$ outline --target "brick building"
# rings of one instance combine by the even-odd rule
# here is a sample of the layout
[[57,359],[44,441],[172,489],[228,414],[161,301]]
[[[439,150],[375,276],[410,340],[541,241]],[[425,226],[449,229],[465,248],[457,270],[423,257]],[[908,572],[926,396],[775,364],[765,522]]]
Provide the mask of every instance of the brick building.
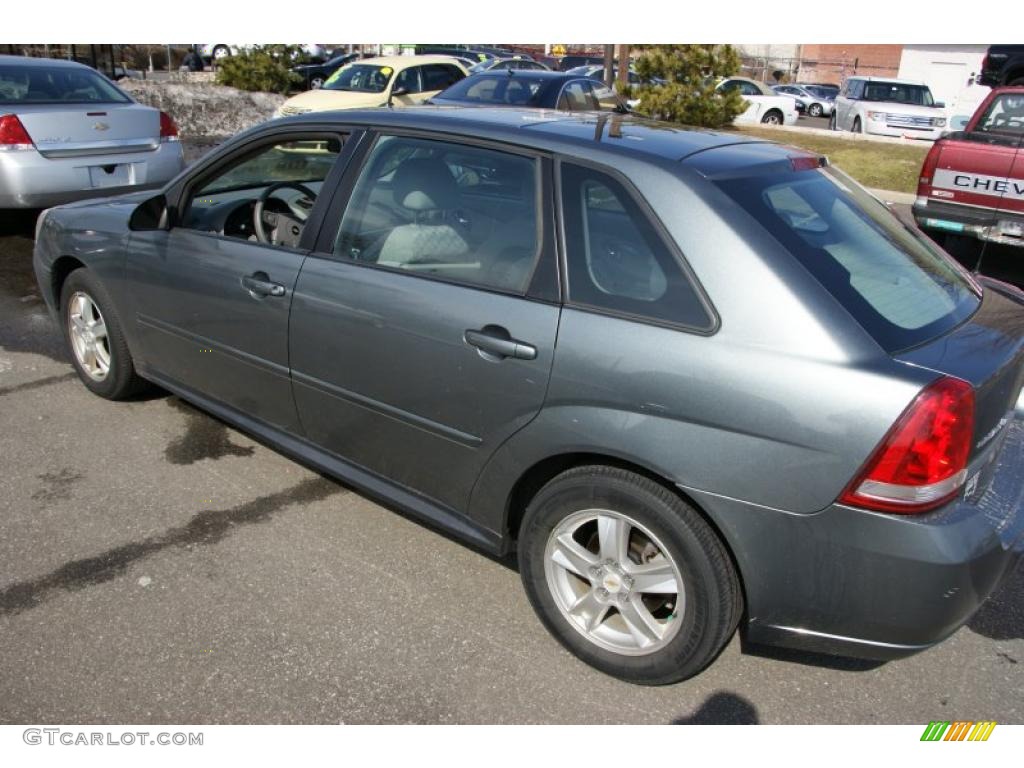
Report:
[[848,77],[854,75],[894,77],[899,73],[903,44],[802,44],[799,53],[799,81],[804,82],[816,82],[840,84]]

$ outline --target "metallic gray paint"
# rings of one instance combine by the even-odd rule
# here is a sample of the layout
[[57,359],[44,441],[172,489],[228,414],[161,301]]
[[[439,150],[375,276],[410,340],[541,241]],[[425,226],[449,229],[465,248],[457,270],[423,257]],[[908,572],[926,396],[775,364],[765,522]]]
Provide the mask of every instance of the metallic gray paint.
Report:
[[[692,268],[720,321],[712,333],[702,334],[358,265],[179,230],[127,234],[127,218],[144,196],[52,209],[41,224],[34,262],[45,300],[55,310],[53,268],[70,256],[94,270],[110,291],[143,374],[304,460],[495,553],[515,545],[513,490],[536,469],[572,456],[603,457],[655,476],[695,502],[727,542],[743,579],[750,639],[857,655],[892,656],[917,651],[949,635],[976,609],[1019,555],[1023,531],[1019,395],[1024,359],[1024,306],[986,284],[984,302],[972,320],[926,346],[890,358],[806,271],[705,177],[756,164],[784,164],[795,150],[718,134],[651,127],[630,118],[581,116],[514,110],[424,109],[326,114],[277,121],[242,134],[164,190],[174,208],[189,177],[246,144],[280,131],[374,127],[504,142],[556,159],[595,163],[628,179]],[[979,388],[979,438],[1010,417],[971,459],[972,494],[924,516],[900,517],[843,507],[834,501],[920,389],[943,373],[961,376]],[[464,341],[464,331],[495,323],[538,349],[537,360],[487,360]],[[280,275],[288,296],[256,301],[232,281],[260,267]],[[310,220],[335,227],[343,200],[323,200]],[[198,367],[212,358],[227,388]]]

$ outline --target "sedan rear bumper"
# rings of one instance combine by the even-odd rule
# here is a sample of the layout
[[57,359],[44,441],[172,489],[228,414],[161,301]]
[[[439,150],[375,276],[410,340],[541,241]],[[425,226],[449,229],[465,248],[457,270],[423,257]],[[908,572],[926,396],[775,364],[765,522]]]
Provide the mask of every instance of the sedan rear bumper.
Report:
[[83,199],[108,196],[161,187],[185,167],[181,142],[163,142],[153,151],[58,158],[43,156],[34,150],[0,152],[0,208],[43,208]]
[[964,493],[958,501],[926,515],[904,516],[873,513],[836,504],[813,515],[798,515],[689,491],[719,526],[733,550],[743,578],[747,603],[746,637],[749,641],[838,655],[877,659],[892,659],[916,653],[946,639],[968,621],[1014,569],[1024,550],[1024,421],[1010,421],[996,445],[972,463]]

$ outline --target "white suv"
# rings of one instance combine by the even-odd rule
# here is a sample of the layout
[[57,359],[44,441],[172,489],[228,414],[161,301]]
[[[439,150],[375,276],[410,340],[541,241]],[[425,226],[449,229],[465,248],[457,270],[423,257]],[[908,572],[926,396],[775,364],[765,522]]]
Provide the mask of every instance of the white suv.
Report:
[[889,78],[863,77],[851,77],[845,84],[836,99],[830,125],[831,129],[890,136],[935,140],[946,130],[947,122],[944,103],[935,101],[927,85],[923,83]]

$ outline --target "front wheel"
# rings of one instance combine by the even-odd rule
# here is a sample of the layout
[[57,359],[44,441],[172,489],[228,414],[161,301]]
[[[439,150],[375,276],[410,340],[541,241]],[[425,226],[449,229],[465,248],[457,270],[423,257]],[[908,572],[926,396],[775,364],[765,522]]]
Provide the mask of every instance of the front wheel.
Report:
[[852,128],[852,132],[857,133],[863,133],[862,125],[861,121],[859,117],[854,120]]
[[672,492],[647,478],[625,470],[602,466],[585,466],[568,471],[546,484],[529,504],[519,535],[519,564],[524,587],[537,614],[556,639],[585,662],[610,675],[638,684],[657,685],[676,682],[697,674],[715,658],[735,630],[743,605],[738,579],[723,544],[697,511]]
[[771,110],[762,117],[761,124],[780,125],[783,123],[783,118],[782,113],[777,110]]
[[838,130],[837,117],[836,113],[834,110],[830,117],[829,124],[829,130],[834,131]]
[[63,333],[69,348],[75,369],[85,386],[95,394],[110,400],[124,399],[144,389],[147,385],[137,374],[121,328],[119,319],[104,288],[88,270],[83,268],[74,271],[65,280],[61,293],[61,313]]

